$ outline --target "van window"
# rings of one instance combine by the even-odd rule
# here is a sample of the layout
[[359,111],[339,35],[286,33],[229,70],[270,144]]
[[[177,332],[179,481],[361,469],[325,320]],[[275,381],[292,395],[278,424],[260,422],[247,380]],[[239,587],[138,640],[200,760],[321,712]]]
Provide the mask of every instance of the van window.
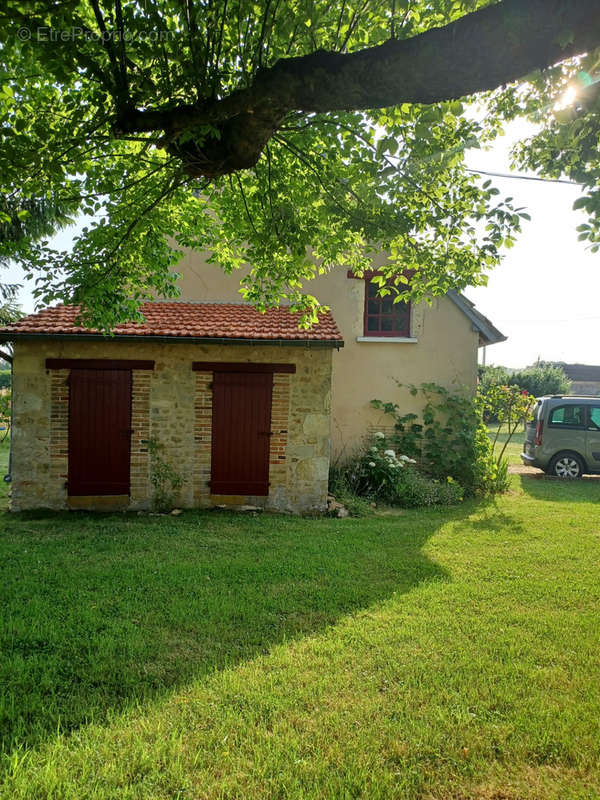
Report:
[[542,407],[542,403],[539,399],[535,404],[533,408],[530,413],[531,415],[527,421],[530,422],[536,423],[540,412]]
[[570,427],[579,427],[583,426],[584,414],[584,410],[583,406],[569,405],[555,407],[551,413],[549,423],[551,425]]
[[589,411],[590,427],[596,427],[600,430],[600,406],[590,406]]

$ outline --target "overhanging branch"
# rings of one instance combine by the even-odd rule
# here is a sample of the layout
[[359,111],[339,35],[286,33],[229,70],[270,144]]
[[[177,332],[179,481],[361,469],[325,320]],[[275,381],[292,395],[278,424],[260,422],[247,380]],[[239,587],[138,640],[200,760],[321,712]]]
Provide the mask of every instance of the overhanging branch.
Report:
[[450,24],[405,40],[392,39],[379,46],[347,54],[321,51],[299,57],[281,60],[270,68],[258,71],[252,86],[236,91],[221,99],[154,110],[124,110],[118,120],[118,128],[125,133],[164,130],[167,143],[174,142],[182,131],[209,124],[219,128],[220,134],[213,142],[203,143],[204,149],[193,174],[211,175],[211,168],[199,166],[202,160],[213,162],[212,174],[224,174],[255,164],[266,143],[290,111],[321,112],[368,109],[397,105],[404,102],[425,104],[454,99],[495,88],[518,79],[535,69],[547,67],[600,46],[600,2],[596,0],[503,0],[499,3],[466,15]]

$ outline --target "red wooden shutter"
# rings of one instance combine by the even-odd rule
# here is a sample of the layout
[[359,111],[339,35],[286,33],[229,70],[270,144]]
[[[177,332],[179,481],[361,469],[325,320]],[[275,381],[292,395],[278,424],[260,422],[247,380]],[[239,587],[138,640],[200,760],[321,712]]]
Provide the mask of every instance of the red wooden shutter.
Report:
[[247,495],[268,496],[271,409],[273,377],[272,373],[256,373],[214,372],[213,386],[211,493],[216,494]]
[[73,369],[70,374],[68,485],[68,495],[125,495],[129,493],[130,477],[131,401],[131,370]]

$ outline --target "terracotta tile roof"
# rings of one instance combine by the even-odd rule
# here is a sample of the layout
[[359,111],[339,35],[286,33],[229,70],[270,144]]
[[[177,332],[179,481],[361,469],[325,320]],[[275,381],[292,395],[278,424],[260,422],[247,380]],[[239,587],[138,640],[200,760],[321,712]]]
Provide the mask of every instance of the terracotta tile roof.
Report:
[[[320,315],[318,323],[308,330],[298,328],[300,314],[291,312],[285,307],[267,310],[264,314],[249,305],[226,303],[159,302],[147,302],[140,307],[145,321],[119,324],[112,332],[115,336],[151,336],[185,338],[208,338],[319,341],[342,342],[342,336],[330,311]],[[44,309],[37,313],[25,317],[0,329],[0,336],[3,340],[33,334],[54,335],[101,334],[99,330],[83,327],[77,324],[79,306],[61,305]]]

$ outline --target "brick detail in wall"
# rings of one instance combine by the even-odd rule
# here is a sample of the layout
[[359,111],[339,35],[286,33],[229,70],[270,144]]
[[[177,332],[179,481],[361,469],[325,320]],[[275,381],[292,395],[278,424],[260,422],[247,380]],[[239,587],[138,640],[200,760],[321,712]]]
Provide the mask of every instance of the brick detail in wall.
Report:
[[66,496],[66,484],[68,476],[68,447],[69,425],[69,380],[70,370],[69,369],[50,371],[51,391],[50,416],[50,470],[51,480],[57,484]]
[[151,495],[151,489],[149,477],[149,460],[148,441],[150,437],[150,395],[152,372],[143,370],[132,370],[131,436],[130,459],[130,497],[132,503],[138,502],[143,504]]
[[210,494],[209,482],[211,473],[212,417],[212,392],[213,372],[196,372],[195,396],[194,401],[194,499],[196,503],[207,500]]
[[286,457],[286,451],[288,440],[290,401],[290,390],[292,375],[281,373],[275,373],[273,377],[273,387],[271,421],[270,454],[270,466],[269,475],[271,488],[278,486],[286,486],[287,482]]
[[[213,372],[196,372],[194,435],[194,498],[197,503],[208,500],[210,493],[209,484],[211,473],[212,423],[212,392]],[[286,486],[287,479],[286,468],[286,450],[288,438],[291,374],[275,373],[273,377],[273,389],[271,423],[269,480],[272,487]]]

